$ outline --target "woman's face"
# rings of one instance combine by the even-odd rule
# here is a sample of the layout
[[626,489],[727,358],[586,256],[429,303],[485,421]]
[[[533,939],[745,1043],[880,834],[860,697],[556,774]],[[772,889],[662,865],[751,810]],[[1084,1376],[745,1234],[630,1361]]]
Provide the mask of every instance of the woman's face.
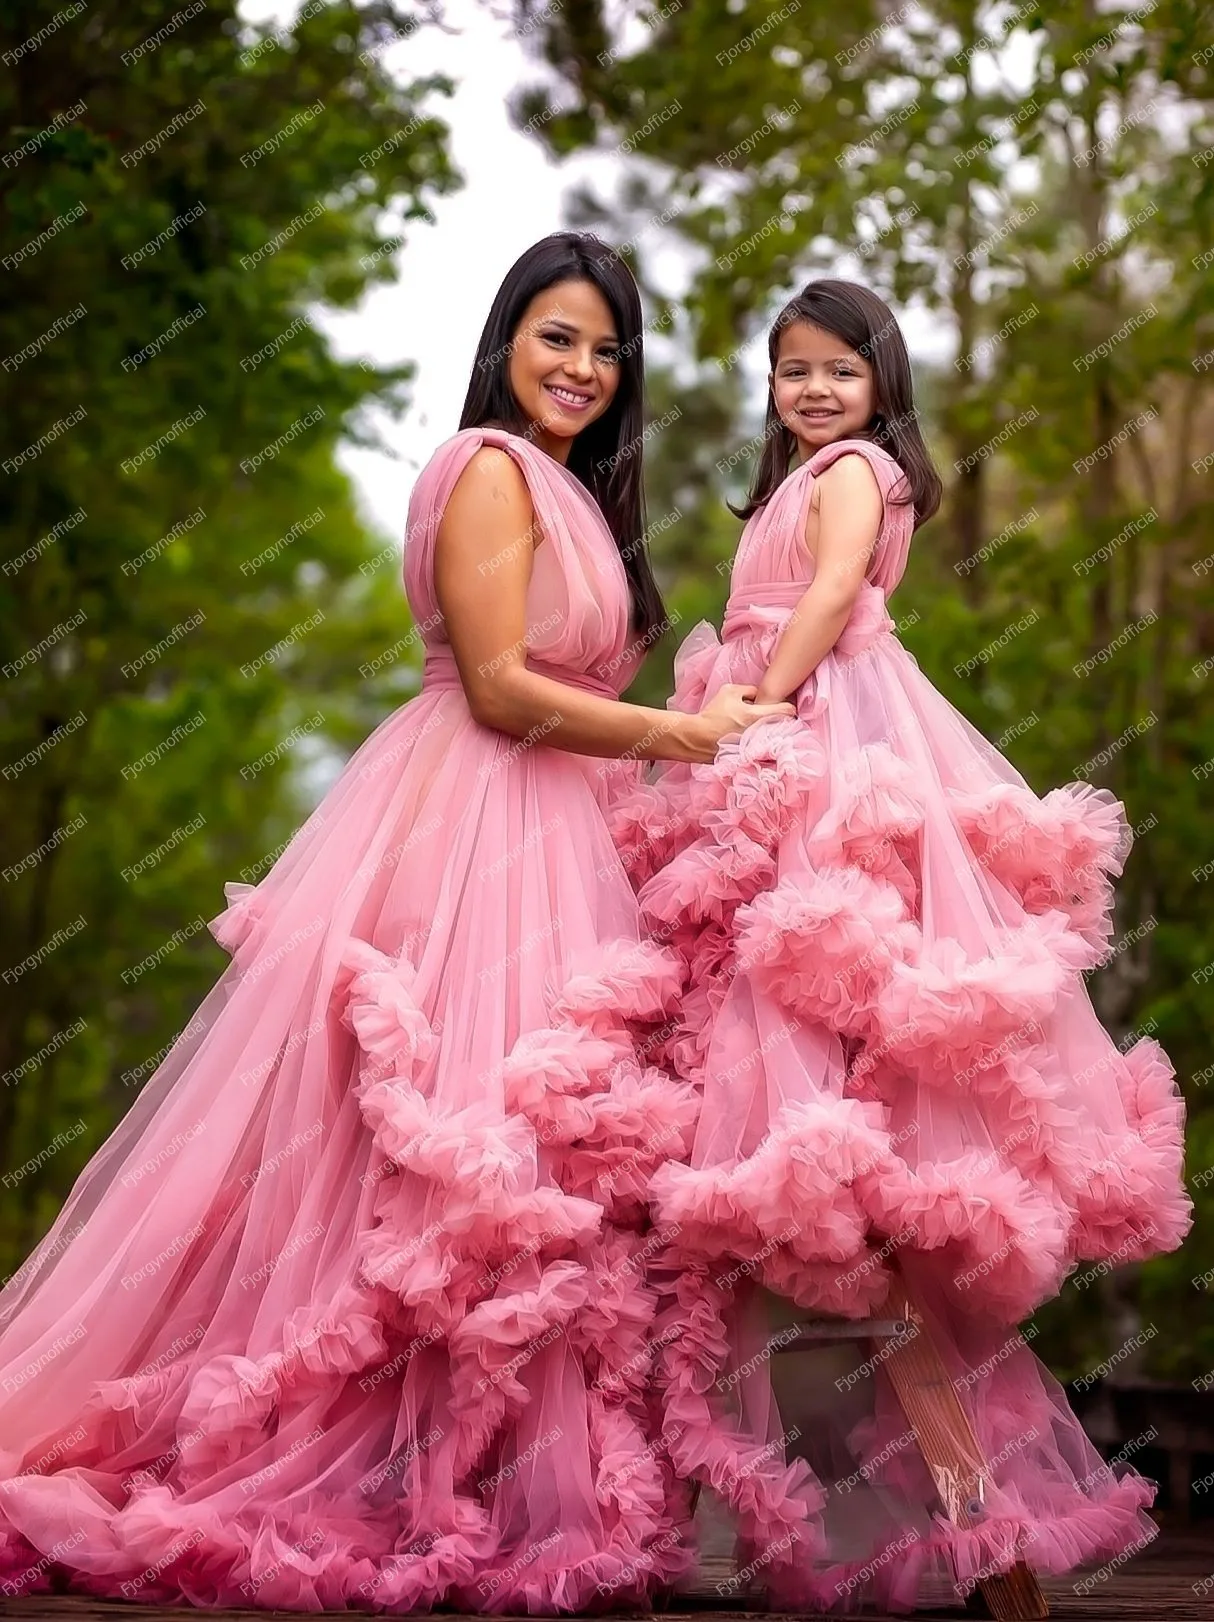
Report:
[[877,406],[871,365],[835,335],[805,322],[793,322],[781,333],[775,366],[769,380],[780,421],[796,436],[799,462],[827,443],[857,435],[867,426]]
[[540,292],[528,305],[514,335],[508,366],[508,382],[521,409],[533,427],[534,443],[564,463],[573,439],[608,410],[620,383],[619,339],[611,309],[596,285],[587,281],[568,279]]

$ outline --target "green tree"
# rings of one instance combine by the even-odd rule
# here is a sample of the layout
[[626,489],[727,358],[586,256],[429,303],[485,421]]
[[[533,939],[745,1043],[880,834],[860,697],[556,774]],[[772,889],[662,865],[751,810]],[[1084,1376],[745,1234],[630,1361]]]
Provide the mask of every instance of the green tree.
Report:
[[308,807],[309,777],[329,770],[414,682],[398,552],[367,532],[333,454],[340,438],[372,443],[368,408],[404,409],[410,370],[336,359],[311,317],[321,307],[349,307],[394,269],[386,244],[405,242],[456,178],[432,101],[451,87],[438,78],[396,83],[381,65],[385,48],[420,25],[392,5],[309,7],[289,32],[248,30],[232,3],[63,6],[57,14],[27,0],[6,9],[0,47],[6,62],[2,261],[8,290],[0,326],[5,437],[0,623],[6,651],[0,722],[8,853],[0,897],[7,988],[0,1005],[0,1160],[7,1169],[5,1259],[20,1259],[225,960],[202,925],[223,907],[218,878],[256,878]]

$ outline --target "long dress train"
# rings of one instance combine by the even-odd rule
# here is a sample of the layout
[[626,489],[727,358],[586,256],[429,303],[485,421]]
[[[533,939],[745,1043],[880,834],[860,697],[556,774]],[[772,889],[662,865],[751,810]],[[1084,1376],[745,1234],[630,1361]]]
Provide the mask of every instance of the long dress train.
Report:
[[[655,939],[680,951],[690,975],[666,1058],[704,1099],[689,1164],[674,1156],[653,1177],[654,1220],[669,1243],[650,1263],[667,1303],[657,1323],[667,1443],[678,1474],[712,1488],[735,1518],[743,1578],[775,1603],[845,1609],[866,1601],[897,1609],[960,1593],[1019,1558],[1046,1574],[1134,1547],[1154,1534],[1149,1482],[1105,1466],[1017,1324],[1055,1294],[1075,1266],[1140,1259],[1178,1246],[1192,1218],[1181,1175],[1183,1108],[1165,1053],[1148,1037],[1120,1051],[1098,1022],[1081,975],[1109,952],[1111,887],[1131,843],[1121,806],[1109,791],[1074,782],[1041,798],[932,685],[897,639],[885,602],[903,574],[913,525],[912,508],[890,499],[903,475],[887,452],[860,440],[821,448],[747,524],[735,562],[722,639],[701,623],[680,649],[672,707],[694,712],[725,682],[757,683],[814,569],[802,538],[813,479],[841,454],[866,456],[887,500],[876,550],[846,632],[797,694],[797,718],[761,724],[722,746],[713,765],[661,767],[617,803],[612,821]],[[797,1316],[870,1317],[889,1300],[894,1269],[917,1301],[992,1468],[975,1526],[958,1528],[946,1517],[880,1355],[837,1346],[782,1357],[766,1349]],[[813,1421],[785,1429],[774,1394]]]
[[210,925],[233,958],[114,1132],[87,1164],[44,1243],[0,1292],[0,1586],[7,1595],[58,1591],[204,1606],[408,1611],[433,1607],[544,1613],[642,1601],[686,1565],[649,1385],[654,1294],[647,1284],[646,1180],[664,1154],[685,1154],[697,1105],[693,1090],[645,1064],[636,1042],[678,992],[678,960],[643,939],[636,902],[604,820],[612,772],[592,761],[479,726],[471,718],[433,595],[433,537],[454,483],[481,445],[500,446],[523,470],[542,530],[528,603],[529,662],[561,681],[615,697],[634,673],[624,566],[599,510],[573,475],[520,438],[476,429],[448,440],[421,474],[411,503],[404,583],[427,650],[422,691],[372,732],[260,884],[227,886],[229,905]]

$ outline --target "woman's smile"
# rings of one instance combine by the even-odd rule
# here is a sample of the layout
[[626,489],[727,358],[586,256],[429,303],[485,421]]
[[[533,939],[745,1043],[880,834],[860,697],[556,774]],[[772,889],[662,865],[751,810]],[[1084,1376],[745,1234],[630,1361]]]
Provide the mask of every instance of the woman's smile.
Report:
[[586,411],[594,402],[596,393],[589,389],[575,387],[565,382],[549,382],[544,383],[545,390],[565,408],[578,412]]
[[600,290],[585,280],[566,280],[541,291],[528,305],[512,342],[508,371],[509,385],[519,408],[530,422],[533,441],[556,459],[565,462],[574,439],[609,410],[620,386],[619,338],[614,316]]

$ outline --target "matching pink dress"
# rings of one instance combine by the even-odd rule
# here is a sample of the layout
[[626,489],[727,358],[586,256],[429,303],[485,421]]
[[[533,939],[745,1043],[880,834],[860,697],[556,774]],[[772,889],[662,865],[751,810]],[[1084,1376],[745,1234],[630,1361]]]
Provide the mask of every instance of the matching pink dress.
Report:
[[449,439],[421,473],[410,508],[404,581],[426,652],[422,692],[375,729],[260,884],[228,886],[230,905],[210,926],[233,959],[110,1138],[92,1156],[42,1246],[0,1292],[0,1584],[9,1596],[56,1590],[173,1605],[386,1611],[549,1612],[637,1604],[686,1567],[648,1383],[655,1298],[646,1283],[648,1175],[665,1155],[685,1153],[698,1105],[692,1088],[648,1066],[632,1031],[673,1007],[680,979],[673,954],[642,939],[636,900],[607,830],[605,764],[483,728],[470,717],[433,591],[434,534],[454,484],[482,444],[502,447],[524,473],[542,529],[528,605],[530,662],[563,682],[614,697],[633,675],[625,570],[599,509],[573,475],[523,440],[478,429]]
[[[1191,1220],[1182,1177],[1183,1106],[1165,1053],[1148,1037],[1118,1047],[1098,1022],[1082,977],[1111,951],[1111,887],[1131,844],[1121,806],[1109,791],[1074,782],[1041,798],[928,681],[899,640],[886,606],[906,567],[913,510],[892,500],[903,475],[886,451],[853,439],[819,449],[747,524],[734,565],[722,641],[703,623],[682,644],[671,706],[697,711],[724,682],[758,683],[786,619],[814,576],[803,534],[814,479],[840,455],[866,456],[887,503],[865,584],[842,637],[797,694],[797,718],[758,724],[722,746],[713,766],[668,767],[618,801],[614,824],[655,940],[679,951],[689,976],[666,1047],[670,1067],[703,1095],[690,1157],[672,1153],[651,1182],[654,1219],[668,1243],[653,1264],[667,1291],[657,1330],[664,1437],[678,1474],[709,1486],[732,1514],[754,1582],[776,1603],[844,1609],[863,1600],[902,1609],[1021,1559],[1045,1573],[1125,1551],[1153,1534],[1150,1485],[1132,1471],[1106,1468],[1017,1325],[1058,1292],[1072,1268],[1134,1261],[1177,1247]],[[862,1347],[767,1355],[772,1328],[793,1318],[880,1316],[896,1274],[920,1302],[992,1470],[976,1525],[962,1529],[948,1521],[880,1358],[857,1374]],[[772,1368],[798,1370],[781,1415],[772,1400]]]
[[[542,530],[528,602],[529,662],[560,681],[616,697],[634,674],[624,567],[599,510],[572,474],[517,437],[483,428],[456,434],[423,470],[410,509],[404,580],[426,656],[421,693],[375,729],[258,885],[228,885],[229,906],[210,925],[232,960],[77,1184],[42,1245],[0,1291],[0,1583],[9,1596],[51,1591],[207,1607],[536,1613],[628,1608],[689,1577],[695,1540],[690,1483],[706,1485],[735,1518],[741,1575],[780,1605],[909,1604],[1016,1557],[1055,1571],[1149,1536],[1147,1484],[1104,1467],[1016,1325],[1085,1262],[1126,1261],[1175,1246],[1190,1220],[1180,1180],[1182,1110],[1164,1054],[1148,1039],[1120,1051],[1096,1022],[1081,976],[1109,948],[1109,887],[1130,842],[1119,804],[1107,792],[1076,784],[1040,800],[919,673],[884,609],[906,561],[910,513],[891,505],[852,624],[800,695],[797,719],[752,728],[707,767],[673,769],[647,787],[636,765],[592,760],[483,728],[471,719],[433,591],[434,536],[454,484],[481,445],[501,446],[524,473]],[[771,1314],[879,1312],[896,1264],[929,1314],[994,1470],[979,1526],[961,1531],[946,1520],[884,1374],[824,1353],[793,1394],[813,1422],[788,1426],[772,1402]],[[694,709],[723,681],[754,681],[812,571],[799,537],[813,477],[836,455],[858,448],[888,493],[898,471],[881,451],[847,442],[818,453],[745,530],[721,645],[701,626],[683,647],[675,704]],[[648,934],[620,851],[642,884]]]

